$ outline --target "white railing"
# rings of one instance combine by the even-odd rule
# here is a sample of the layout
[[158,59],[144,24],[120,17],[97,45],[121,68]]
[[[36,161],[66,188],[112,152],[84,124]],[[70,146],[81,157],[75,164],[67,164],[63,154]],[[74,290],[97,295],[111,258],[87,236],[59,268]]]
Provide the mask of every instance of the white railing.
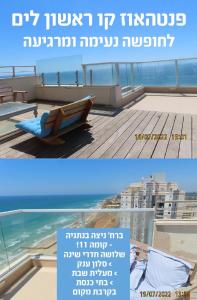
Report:
[[[197,58],[181,58],[177,59],[145,61],[125,62],[105,62],[82,64],[82,67],[77,70],[69,71],[59,72],[58,67],[56,72],[51,73],[47,72],[39,74],[42,78],[42,85],[48,85],[65,86],[69,85],[77,86],[81,85],[96,86],[109,86],[120,85],[124,90],[124,87],[129,87],[132,89],[137,86],[158,87],[160,86],[165,87],[197,87]],[[20,76],[37,75],[36,66],[2,66],[0,69],[0,78],[16,77]]]
[[30,65],[32,66],[0,66],[0,79],[5,78],[12,78],[26,76],[36,76],[36,66],[34,65]]

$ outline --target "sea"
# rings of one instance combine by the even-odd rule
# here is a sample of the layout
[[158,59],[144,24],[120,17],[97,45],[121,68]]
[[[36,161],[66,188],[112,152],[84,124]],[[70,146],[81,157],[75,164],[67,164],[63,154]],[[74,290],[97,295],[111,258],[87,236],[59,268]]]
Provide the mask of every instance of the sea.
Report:
[[[80,220],[81,215],[78,213],[22,213],[6,216],[0,218],[0,268],[5,268],[25,253],[28,247],[35,246],[38,242],[43,241],[53,236],[57,229],[64,227],[69,227]],[[47,195],[25,196],[8,196],[0,197],[0,211],[2,212],[20,209],[63,209],[96,208],[101,206],[101,202],[113,195],[105,194],[99,194],[95,195]]]
[[[141,85],[148,86],[171,86],[173,87],[177,85],[185,87],[193,86],[197,86],[197,59],[187,59],[185,60],[178,60],[178,67],[176,69],[175,60],[163,61],[158,62],[136,63],[132,64],[119,63],[119,82],[121,87],[129,86],[133,87]],[[88,85],[116,85],[117,81],[115,64],[97,65],[93,65],[87,66],[86,75],[86,80]],[[78,70],[66,70],[58,74],[58,70],[55,72],[45,71],[43,78],[43,84],[48,85],[76,85],[78,80],[79,86],[84,84],[83,72],[80,66],[79,66]],[[18,73],[17,76],[22,76],[33,75],[33,74]],[[0,72],[0,78],[5,78],[6,74]],[[76,71],[78,71],[78,76],[76,76]],[[178,79],[177,76],[176,70],[178,73]]]

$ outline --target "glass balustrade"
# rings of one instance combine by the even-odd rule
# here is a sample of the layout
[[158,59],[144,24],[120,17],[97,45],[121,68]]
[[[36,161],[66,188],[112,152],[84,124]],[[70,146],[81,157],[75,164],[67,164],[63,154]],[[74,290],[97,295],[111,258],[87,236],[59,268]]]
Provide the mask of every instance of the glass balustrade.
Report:
[[124,63],[120,62],[88,64],[82,64],[82,56],[70,56],[50,59],[46,59],[37,61],[36,66],[10,66],[0,67],[0,79],[5,78],[27,76],[33,76],[37,75],[42,76],[42,81],[43,85],[66,85],[77,86],[81,85],[96,86],[107,86],[120,85],[123,93],[140,85],[146,86],[187,87],[197,87],[197,58],[187,59],[179,59],[148,62],[130,62]]
[[83,65],[83,72],[81,67],[72,71],[65,71],[59,72],[57,67],[55,72],[51,73],[49,72],[45,72],[43,81],[44,85],[72,85],[76,86],[80,85],[97,86],[108,86],[119,85],[121,88],[122,94],[131,90],[139,86],[156,87],[190,87],[197,86],[197,59],[181,59],[177,60],[171,60],[151,62],[132,63],[105,63],[89,64]]
[[82,227],[91,228],[131,228],[131,239],[151,245],[152,241],[154,214],[154,210],[150,209],[139,211],[112,209],[100,209],[92,210],[88,209],[84,210],[72,209],[74,210],[25,210],[23,211],[5,215],[1,212],[0,219],[0,273],[1,275],[12,268],[31,255],[39,255],[56,256],[56,233],[59,228],[78,228]]

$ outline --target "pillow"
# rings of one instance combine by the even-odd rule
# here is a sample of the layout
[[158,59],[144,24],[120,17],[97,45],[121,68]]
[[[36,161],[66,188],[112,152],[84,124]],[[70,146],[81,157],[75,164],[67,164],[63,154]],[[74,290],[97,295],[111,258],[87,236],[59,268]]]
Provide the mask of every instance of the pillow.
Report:
[[135,261],[134,266],[130,274],[130,289],[134,291],[135,290],[136,290],[141,281],[141,280],[143,277],[144,272],[146,268],[146,261],[144,260],[140,260],[142,261]]
[[130,245],[130,269],[131,269],[135,261],[136,257],[136,246],[134,245]]
[[175,257],[169,255],[161,251],[149,247],[148,252],[148,260],[146,272],[145,279],[149,285],[155,289],[161,286],[168,286],[174,289],[177,289],[186,285],[188,281],[189,276],[189,272],[192,267],[189,263]]
[[[44,112],[41,117],[25,120],[20,122],[15,125],[16,127],[34,135],[41,138],[47,137],[51,132],[52,130],[52,128],[45,128],[45,124],[49,116],[49,112]],[[62,129],[66,127],[71,125],[80,120],[81,116],[79,115],[72,117],[69,119],[63,121],[60,126],[60,129]]]
[[51,132],[51,128],[45,128],[44,125],[47,119],[48,119],[49,114],[48,112],[44,112],[41,117],[39,117],[22,121],[18,123],[15,125],[16,127],[34,135],[41,138],[48,136]]

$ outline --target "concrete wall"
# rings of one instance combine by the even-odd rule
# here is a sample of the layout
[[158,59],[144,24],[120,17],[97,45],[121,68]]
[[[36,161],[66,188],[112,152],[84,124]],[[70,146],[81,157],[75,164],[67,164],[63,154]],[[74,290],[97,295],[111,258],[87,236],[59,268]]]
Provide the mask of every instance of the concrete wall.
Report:
[[145,94],[143,93],[145,92],[143,87],[140,87],[133,90],[134,91],[129,91],[125,93],[121,96],[121,99],[120,106],[123,105],[127,105],[125,104],[131,103],[137,99],[139,97]]
[[[26,77],[19,77],[3,79],[0,79],[0,87],[2,86],[11,87],[15,90],[24,90],[28,92],[28,93],[26,96],[26,100],[32,100],[36,98],[35,90],[35,86],[41,84],[41,78],[37,76],[30,76]],[[22,99],[17,98],[20,100]]]
[[88,95],[96,95],[96,104],[105,105],[115,107],[119,107],[133,101],[140,96],[147,92],[152,93],[197,93],[197,87],[180,88],[170,87],[151,87],[137,88],[136,90],[127,92],[122,94],[120,86],[78,86],[80,87],[72,86],[42,86],[42,82],[41,77],[37,76],[31,76],[27,77],[19,77],[4,79],[0,79],[0,86],[10,86],[16,90],[26,90],[28,93],[26,97],[27,100],[32,100],[36,99],[47,100],[59,101],[72,102],[83,98]]
[[106,105],[113,106],[117,106],[120,101],[121,94],[119,86],[78,86],[80,87],[72,86],[36,86],[36,97],[37,99],[58,101],[72,102],[83,98],[89,95],[95,95],[96,97],[96,104]]
[[193,220],[156,220],[154,224],[153,247],[163,250],[165,252],[172,254],[176,256],[190,261],[197,262],[197,219]]
[[2,277],[1,276],[0,283],[0,297],[10,288],[11,288],[14,283],[15,283],[31,269],[32,269],[33,265],[33,263],[31,259],[29,259],[19,265],[6,275]]

